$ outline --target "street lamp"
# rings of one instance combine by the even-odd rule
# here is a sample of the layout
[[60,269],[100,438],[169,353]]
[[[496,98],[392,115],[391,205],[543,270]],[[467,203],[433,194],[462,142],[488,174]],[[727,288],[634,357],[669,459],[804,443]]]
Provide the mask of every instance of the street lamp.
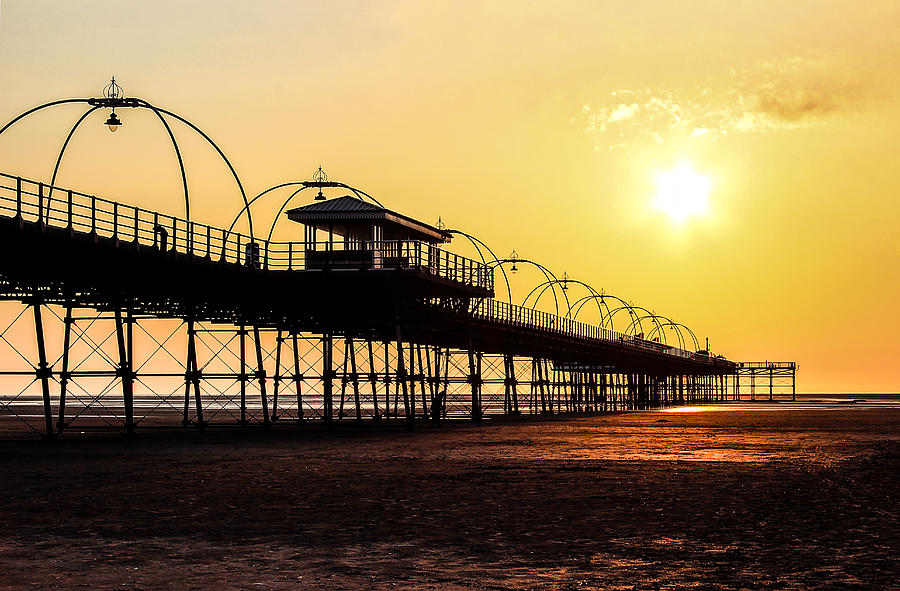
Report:
[[113,111],[105,123],[108,127],[110,131],[114,133],[122,124],[121,120],[119,119],[114,110]]
[[110,131],[114,133],[123,124],[115,112],[116,105],[124,98],[124,91],[122,87],[116,83],[114,75],[110,83],[103,89],[104,96],[112,107],[112,111],[105,123],[108,127]]
[[516,251],[514,249],[511,253],[510,258],[513,264],[510,270],[511,273],[515,274],[518,270],[516,263],[518,259],[518,255]]

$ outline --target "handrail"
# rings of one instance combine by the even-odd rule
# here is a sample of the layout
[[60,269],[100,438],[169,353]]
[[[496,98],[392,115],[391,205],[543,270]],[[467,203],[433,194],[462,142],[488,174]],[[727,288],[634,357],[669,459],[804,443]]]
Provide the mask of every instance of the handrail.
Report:
[[490,291],[493,287],[493,273],[486,265],[426,243],[412,240],[341,243],[315,243],[254,240],[246,235],[67,189],[47,185],[35,181],[0,173],[0,216],[65,229],[71,232],[116,240],[120,243],[131,243],[222,262],[244,265],[266,270],[399,269],[412,269],[468,286]]
[[473,318],[536,330],[567,337],[598,341],[694,360],[708,361],[714,364],[721,360],[708,356],[626,334],[607,328],[586,323],[550,313],[493,299],[482,299],[475,306],[472,312]]
[[744,369],[792,369],[796,367],[796,362],[760,361],[762,362],[738,362],[737,364],[739,368]]

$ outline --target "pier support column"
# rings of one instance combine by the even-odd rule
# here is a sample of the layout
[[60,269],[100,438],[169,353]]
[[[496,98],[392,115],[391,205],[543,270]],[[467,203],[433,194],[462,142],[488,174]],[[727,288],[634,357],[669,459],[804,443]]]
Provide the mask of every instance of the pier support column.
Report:
[[189,318],[186,323],[187,333],[187,359],[185,377],[185,406],[183,423],[188,425],[188,410],[191,386],[193,387],[194,395],[197,428],[203,429],[205,426],[202,403],[199,385],[200,378],[196,347],[196,337],[195,324],[193,319]]
[[792,394],[792,401],[796,401],[796,367],[792,365],[791,372],[791,378],[792,382],[791,386]]
[[263,419],[265,428],[269,429],[271,425],[268,409],[268,403],[266,389],[266,375],[262,351],[260,332],[258,326],[253,326],[257,363],[256,377],[259,382],[260,393]]
[[373,403],[373,420],[377,421],[381,418],[380,415],[378,401],[378,392],[377,388],[378,380],[378,375],[375,370],[374,349],[374,343],[370,337],[367,341],[367,348],[369,367],[368,379],[370,383]]
[[333,416],[333,335],[329,333],[323,335],[321,340],[322,344],[322,373],[323,395],[323,420],[326,426],[331,427]]
[[[132,317],[129,311],[128,316],[127,327],[123,327],[123,321],[120,307],[116,306],[114,314],[116,329],[117,344],[119,356],[119,365],[117,372],[121,380],[125,418],[125,429],[128,437],[134,437],[134,411],[133,390],[134,376],[131,365],[131,356],[133,351]],[[43,349],[42,341],[39,349]],[[44,391],[48,391],[45,385]],[[48,426],[50,420],[48,414]]]
[[[407,429],[412,430],[415,422],[414,411],[411,405],[407,380],[407,373],[403,355],[402,336],[399,321],[396,325],[397,349],[397,375],[398,389],[402,389]],[[395,405],[395,415],[396,413],[396,403]]]
[[36,299],[32,305],[34,316],[34,321],[38,354],[38,363],[36,373],[36,377],[41,383],[42,399],[46,430],[45,437],[51,439],[55,437],[53,428],[51,403],[49,385],[49,380],[53,371],[49,366],[47,359],[41,308],[42,302]]
[[298,338],[296,332],[292,332],[292,340],[294,371],[294,377],[296,392],[297,408],[297,421],[302,422],[304,416],[302,392],[301,386],[303,382],[303,376],[300,371],[300,365],[299,361],[300,357],[298,345]]
[[70,379],[69,370],[69,366],[71,339],[71,331],[73,323],[72,312],[73,308],[72,304],[69,300],[66,305],[66,313],[64,323],[64,331],[63,348],[62,367],[60,375],[60,390],[57,429],[57,434],[61,436],[66,425],[65,416],[65,412],[68,383]]
[[472,407],[471,412],[471,418],[477,425],[481,424],[482,417],[481,398],[481,357],[473,349],[470,341],[468,352],[469,372],[469,382],[471,386],[472,395],[471,402]]
[[282,380],[281,371],[281,360],[283,339],[282,334],[282,330],[279,328],[276,334],[276,345],[275,368],[273,379],[273,395],[271,413],[271,421],[274,422],[278,419],[277,409],[280,384]]
[[240,323],[238,334],[239,344],[239,372],[238,376],[240,387],[240,417],[239,422],[242,426],[247,424],[246,388],[248,377],[246,370],[246,348],[245,337],[247,333],[245,323]]

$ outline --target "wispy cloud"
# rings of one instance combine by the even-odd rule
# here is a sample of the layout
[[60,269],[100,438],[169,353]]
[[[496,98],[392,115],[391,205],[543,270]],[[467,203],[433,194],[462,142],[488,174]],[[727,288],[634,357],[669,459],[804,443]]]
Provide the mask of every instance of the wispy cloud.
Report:
[[576,119],[584,124],[586,132],[597,135],[613,151],[639,141],[662,143],[676,136],[699,141],[714,141],[729,134],[765,133],[776,129],[795,129],[813,125],[837,113],[857,108],[863,96],[859,83],[842,74],[843,70],[828,61],[799,58],[762,62],[752,69],[740,71],[733,70],[720,85],[685,89],[616,89],[600,100],[583,106],[581,117]]

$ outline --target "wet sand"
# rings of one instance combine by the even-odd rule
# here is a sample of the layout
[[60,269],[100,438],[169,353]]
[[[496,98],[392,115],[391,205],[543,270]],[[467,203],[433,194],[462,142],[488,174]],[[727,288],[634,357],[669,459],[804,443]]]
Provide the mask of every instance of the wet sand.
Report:
[[899,589],[900,583],[900,409],[897,405],[807,404],[720,410],[638,412],[589,418],[465,426],[421,427],[413,434],[396,430],[263,432],[212,431],[205,434],[145,434],[133,443],[108,438],[45,444],[31,441],[0,444],[0,589],[680,589]]

